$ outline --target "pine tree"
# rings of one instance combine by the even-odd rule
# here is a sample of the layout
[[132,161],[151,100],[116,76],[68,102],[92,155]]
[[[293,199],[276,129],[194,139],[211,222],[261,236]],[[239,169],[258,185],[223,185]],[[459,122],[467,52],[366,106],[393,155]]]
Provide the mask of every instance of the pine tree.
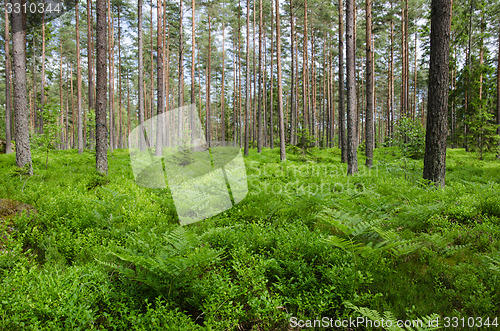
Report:
[[431,13],[431,33],[430,56],[429,85],[428,108],[423,178],[433,182],[438,186],[445,187],[445,173],[447,128],[448,94],[449,68],[449,48],[451,13],[451,0],[432,0]]
[[107,37],[106,14],[106,0],[96,0],[96,13],[97,17],[96,38],[96,55],[97,59],[96,64],[96,126],[95,130],[96,134],[96,168],[99,173],[106,174],[108,170],[107,157],[107,132],[106,128],[107,84],[106,76],[107,72],[106,64],[107,62],[107,46],[106,41]]

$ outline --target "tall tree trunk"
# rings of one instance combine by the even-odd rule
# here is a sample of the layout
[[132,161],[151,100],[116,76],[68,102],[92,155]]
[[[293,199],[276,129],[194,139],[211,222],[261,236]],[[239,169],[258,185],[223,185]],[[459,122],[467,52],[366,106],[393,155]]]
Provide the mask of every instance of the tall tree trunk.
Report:
[[237,88],[237,82],[238,78],[237,74],[236,53],[237,48],[235,39],[233,39],[233,48],[234,52],[232,57],[233,79],[233,115],[232,120],[233,132],[232,130],[233,136],[233,143],[236,147],[237,139],[237,102],[238,98],[237,93],[238,93]]
[[41,73],[41,90],[40,109],[40,113],[39,124],[40,122],[39,132],[42,133],[44,132],[44,120],[43,115],[45,100],[45,66],[46,54],[45,50],[46,46],[45,37],[45,11],[42,15],[42,61],[41,66],[42,64]]
[[474,1],[470,0],[469,7],[470,8],[469,13],[468,36],[468,43],[466,51],[466,60],[465,64],[467,77],[466,76],[465,99],[465,108],[463,121],[464,123],[464,145],[466,151],[469,151],[468,136],[468,131],[469,105],[469,92],[471,71],[471,67],[472,63],[471,59],[472,45],[472,22],[474,5]]
[[315,57],[315,41],[314,28],[311,33],[311,74],[310,79],[311,93],[308,94],[309,98],[311,98],[309,104],[311,116],[311,135],[313,138],[313,142],[314,146],[317,146],[317,131],[316,124],[317,126],[316,113],[317,91],[316,86],[316,82]]
[[166,118],[162,115],[164,111],[164,86],[163,77],[164,73],[163,66],[163,44],[162,7],[162,0],[157,0],[157,117],[157,128],[156,147],[155,152],[156,156],[161,156],[163,149],[163,133],[165,129],[165,125],[162,121]]
[[121,54],[121,14],[120,16],[121,10],[119,3],[117,6],[117,16],[118,38],[118,45],[117,43],[118,51],[118,109],[118,119],[117,147],[119,148],[123,148],[123,142],[122,138],[123,132],[123,120],[122,115],[123,117],[122,104],[122,77]]
[[357,152],[357,141],[356,118],[356,99],[355,58],[355,40],[354,36],[355,12],[355,0],[346,0],[346,62],[347,84],[347,159],[348,167],[347,171],[348,175],[352,175],[358,171]]
[[257,85],[256,79],[257,75],[256,74],[256,44],[255,40],[256,32],[256,0],[253,0],[253,24],[252,35],[253,39],[252,46],[252,61],[253,59],[252,67],[253,71],[252,78],[253,93],[252,94],[252,105],[251,109],[252,119],[252,147],[255,147],[256,139],[256,128],[257,120],[256,116],[257,112],[257,90],[256,83]]
[[451,8],[451,0],[432,0],[431,11],[430,59],[429,80],[429,88],[427,122],[423,178],[434,182],[437,186],[444,187],[445,185],[447,125],[448,98],[449,78],[449,51]]
[[221,89],[221,139],[220,139],[225,146],[226,137],[226,133],[225,110],[225,22],[223,22],[222,25],[222,31],[223,35],[222,40],[222,66]]
[[6,153],[8,154],[12,153],[12,127],[11,120],[12,116],[11,111],[12,104],[11,99],[11,82],[10,84],[11,72],[10,46],[9,21],[9,15],[7,12],[7,8],[8,0],[6,0],[5,3],[5,64],[6,78],[5,82],[6,104],[5,108],[6,114],[5,126],[6,130]]
[[[498,42],[499,46],[498,53],[497,74],[497,123],[498,127],[497,129],[497,133],[500,137],[500,29],[499,31],[499,40]],[[500,141],[497,155],[497,159],[500,159]]]
[[259,73],[258,82],[258,115],[257,122],[258,120],[257,127],[257,148],[259,154],[262,150],[262,92],[263,79],[262,74],[262,32],[263,34],[262,27],[262,15],[263,11],[262,6],[262,0],[259,0],[259,51],[258,58],[259,56],[258,65],[258,75]]
[[144,86],[144,74],[143,43],[143,34],[142,30],[143,18],[143,0],[138,0],[138,58],[138,109],[138,116],[140,131],[139,146],[140,150],[144,150],[146,148],[143,144],[144,139],[143,138],[145,133],[143,126],[145,114],[144,99],[145,95]]
[[[274,18],[274,4],[271,0],[271,31],[270,42],[271,46],[270,53],[271,58],[270,59],[270,96],[269,119],[269,144],[271,149],[274,149],[274,91],[273,68],[273,59],[274,55],[273,51],[274,41],[274,26],[273,22]],[[292,56],[291,75],[291,100],[293,100],[293,58],[293,48],[292,47],[291,58]],[[291,137],[290,139],[293,145],[293,117],[294,119],[293,110],[293,101],[291,110],[292,116],[292,123],[290,129],[290,133]],[[293,40],[293,30],[290,38]]]
[[[130,87],[129,83],[130,79],[128,72],[127,75],[127,81],[126,79],[127,85],[127,136],[129,136],[131,131],[131,117],[130,98]],[[128,140],[126,140],[126,147],[129,147],[128,142]]]
[[72,64],[70,64],[70,82],[71,102],[72,123],[71,130],[72,134],[71,135],[72,141],[72,145],[71,143],[72,148],[77,148],[76,141],[76,131],[75,127],[77,124],[77,118],[74,103],[74,92],[73,83],[72,68]]
[[344,13],[343,14],[344,8],[343,0],[339,0],[339,34],[338,38],[339,42],[339,125],[338,123],[339,131],[339,143],[341,150],[341,162],[346,163],[347,161],[347,141],[345,125],[345,112],[344,95],[345,95],[344,78],[344,25],[343,21]]
[[[26,16],[21,12],[12,11],[11,18],[12,18],[13,44],[14,99],[14,122],[15,124],[14,137],[16,145],[16,165],[19,167],[27,167],[29,176],[33,174],[30,146],[29,133],[28,113],[27,109],[26,86],[26,44],[24,38],[24,34],[26,30]],[[13,7],[18,6],[23,6],[24,0],[12,0]]]
[[241,108],[242,110],[241,103],[241,76],[242,72],[241,61],[241,23],[240,14],[242,10],[241,9],[241,0],[239,0],[238,21],[238,132],[239,145],[241,149],[242,143],[242,126],[241,115],[242,113]]
[[[36,78],[37,71],[37,67],[36,63],[37,59],[37,55],[33,56],[33,70],[32,72],[33,86],[32,90],[33,94],[32,93],[33,101],[33,111],[31,112],[32,120],[33,126],[32,124],[33,132],[37,132],[40,133],[40,122],[41,114],[39,114],[39,111],[37,103],[37,76]],[[36,42],[36,33],[33,37],[33,53],[38,55],[37,51]],[[30,107],[31,109],[31,104]]]
[[[61,128],[64,128],[64,113],[63,108],[64,110],[63,101],[63,45],[62,38],[60,38],[60,59],[59,74],[60,72],[59,81],[59,87],[60,109],[60,113],[59,124]],[[63,129],[61,129],[60,141],[59,145],[60,149],[64,149],[64,133],[65,133]]]
[[111,0],[108,0],[108,36],[109,58],[109,85],[110,83],[109,92],[109,130],[109,140],[110,150],[112,154],[114,150],[115,131],[114,104],[114,32],[111,5]]
[[76,29],[76,45],[77,67],[77,105],[78,127],[78,152],[80,155],[83,151],[84,144],[83,139],[83,129],[82,106],[82,92],[81,94],[82,85],[81,72],[80,49],[79,26],[79,10],[78,1],[76,1],[75,4]]
[[96,53],[97,57],[96,68],[96,126],[95,130],[96,134],[96,168],[99,173],[106,174],[108,169],[107,158],[107,135],[106,124],[107,102],[106,98],[107,94],[107,83],[106,78],[107,70],[106,66],[107,62],[107,40],[106,9],[106,0],[96,0],[96,13],[97,17],[96,40]]
[[303,108],[304,124],[302,129],[304,130],[302,137],[302,144],[306,143],[305,142],[305,134],[310,132],[309,127],[310,123],[309,119],[308,104],[308,98],[309,98],[307,89],[308,85],[308,57],[307,59],[308,52],[307,47],[308,43],[307,38],[307,0],[304,0],[304,23],[303,56]]
[[211,104],[210,106],[211,100],[210,92],[211,78],[211,17],[209,12],[208,14],[208,57],[207,74],[206,97],[207,101],[206,102],[206,139],[210,148],[211,146],[212,135],[211,116]]
[[[394,25],[393,16],[391,15],[390,27],[391,31],[390,42],[390,78],[389,76],[390,82],[390,120],[389,118],[390,137],[392,138],[394,134],[394,104],[395,100],[394,75]],[[392,0],[391,0],[390,5],[391,3],[391,14],[393,9],[393,4]]]
[[284,116],[283,107],[283,97],[282,78],[281,55],[281,42],[280,19],[279,0],[275,0],[276,8],[276,36],[277,58],[277,64],[278,86],[278,114],[280,141],[280,158],[282,162],[286,161],[285,138]]
[[[297,111],[295,99],[298,97],[294,92],[296,87],[295,84],[295,64],[296,60],[294,47],[295,48],[294,42],[295,38],[294,25],[294,17],[293,15],[294,11],[293,4],[293,0],[290,0],[289,5],[290,3],[290,23],[291,31],[290,36],[291,52],[290,57],[291,55],[291,86],[290,90],[291,94],[291,112],[290,135],[290,140],[292,145],[296,144]],[[271,73],[272,71],[272,65],[271,67]],[[276,10],[278,11],[278,7]],[[272,73],[271,76],[272,79]]]
[[[178,75],[179,73],[178,89],[179,95],[178,106],[182,108],[184,101],[184,75],[183,64],[184,60],[183,53],[183,10],[182,4],[183,0],[179,0],[179,6],[180,10],[179,11],[180,15],[179,34],[179,70]],[[181,118],[178,125],[182,125],[182,120]],[[180,111],[179,114],[183,114]]]
[[[154,49],[153,26],[153,17],[154,15],[153,10],[154,4],[154,0],[151,0],[150,5],[151,9],[150,14],[150,66],[150,87],[149,104],[150,102],[149,109],[149,117],[150,119],[154,117],[154,61]],[[153,130],[152,126],[154,121],[151,121],[150,124],[151,125],[150,132],[154,131]]]
[[196,113],[195,90],[195,47],[196,43],[195,24],[195,0],[192,0],[192,51],[191,74],[191,96],[190,100],[191,104],[191,116],[190,123],[191,135],[192,141],[194,138],[195,131],[194,116],[195,111]]
[[418,33],[416,28],[415,34],[415,38],[414,45],[415,49],[414,54],[414,74],[413,85],[414,83],[413,90],[413,105],[412,109],[413,113],[412,116],[413,120],[416,116],[417,106],[417,78],[418,80],[417,71],[417,43]]
[[92,23],[93,19],[92,12],[92,0],[87,0],[87,46],[88,68],[88,107],[89,111],[95,108],[94,93],[94,80],[93,57],[93,49],[92,44],[93,46],[92,38],[93,40],[92,27]]
[[372,38],[372,4],[371,0],[366,0],[366,73],[366,119],[365,123],[366,127],[365,131],[366,135],[366,166],[370,168],[373,164],[374,131],[374,79],[373,75],[374,65],[373,61]]
[[246,85],[245,89],[246,97],[244,127],[244,155],[247,156],[249,152],[249,123],[250,101],[250,38],[248,37],[250,32],[250,0],[247,0],[247,4],[246,27],[247,36],[246,63],[246,81],[245,85]]

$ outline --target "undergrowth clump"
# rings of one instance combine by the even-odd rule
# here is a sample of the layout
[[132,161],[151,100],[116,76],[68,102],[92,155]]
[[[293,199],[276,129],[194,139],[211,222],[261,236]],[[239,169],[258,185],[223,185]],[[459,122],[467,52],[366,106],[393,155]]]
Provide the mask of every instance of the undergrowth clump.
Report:
[[500,164],[488,153],[480,160],[462,150],[448,150],[446,189],[436,189],[421,180],[423,160],[403,156],[397,147],[375,149],[374,166],[370,171],[362,166],[356,176],[346,176],[346,165],[341,163],[339,149],[316,150],[309,141],[304,151],[299,149],[289,155],[286,163],[279,163],[279,151],[264,148],[261,155],[252,150],[246,159],[249,192],[245,199],[234,207],[207,220],[180,227],[170,190],[139,187],[135,184],[127,151],[117,149],[109,160],[109,173],[105,178],[94,172],[95,162],[91,152],[52,151],[49,167],[45,169],[45,154],[34,151],[34,177],[17,172],[13,155],[0,155],[0,196],[32,205],[37,211],[37,216],[21,215],[9,220],[9,237],[0,247],[0,324],[7,329],[93,329],[157,329],[194,330],[198,329],[289,330],[292,318],[304,320],[324,316],[340,319],[358,318],[396,320],[412,319],[426,321],[444,317],[490,316],[499,314],[500,290],[500,207],[497,196],[500,186]]

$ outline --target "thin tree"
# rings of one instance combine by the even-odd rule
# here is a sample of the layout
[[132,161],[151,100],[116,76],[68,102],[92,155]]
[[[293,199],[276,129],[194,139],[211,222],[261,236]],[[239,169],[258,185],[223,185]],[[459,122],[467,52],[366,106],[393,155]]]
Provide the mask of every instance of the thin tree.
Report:
[[225,144],[226,138],[225,125],[226,127],[225,116],[225,23],[223,20],[222,25],[222,35],[223,33],[222,40],[222,66],[221,89],[221,138],[222,144]]
[[211,98],[210,94],[211,76],[211,21],[210,10],[209,8],[208,17],[208,63],[207,68],[206,103],[206,139],[210,148],[211,146],[212,133],[211,118],[211,104],[210,106]]
[[111,0],[108,0],[107,4],[108,16],[108,33],[109,63],[109,72],[108,70],[109,78],[109,85],[110,83],[109,92],[109,101],[108,99],[110,109],[109,112],[109,140],[110,150],[112,154],[114,149],[115,133],[115,126],[114,103],[114,33],[112,13],[111,6]]
[[283,105],[283,95],[282,78],[281,55],[281,42],[280,19],[279,0],[276,0],[276,37],[277,59],[277,64],[278,86],[278,114],[280,141],[280,158],[282,162],[286,161],[285,138],[284,116]]
[[139,106],[138,113],[139,126],[141,131],[140,133],[139,146],[142,151],[145,147],[143,143],[144,131],[143,125],[144,121],[145,112],[144,105],[144,74],[143,43],[143,35],[142,31],[143,17],[143,0],[138,0],[138,64],[138,108]]
[[92,41],[93,37],[92,32],[92,0],[87,0],[87,41],[88,75],[88,106],[89,110],[95,108],[94,93],[94,76],[93,78],[94,73],[93,64],[93,45]]
[[162,153],[163,132],[165,130],[163,121],[164,117],[163,115],[164,109],[164,92],[163,73],[164,75],[163,66],[163,36],[162,29],[163,31],[162,22],[162,0],[157,0],[157,116],[157,127],[156,148],[155,150],[156,156],[160,156]]
[[339,145],[341,149],[341,162],[346,163],[347,161],[347,143],[345,125],[345,104],[344,102],[345,98],[344,75],[344,30],[343,15],[344,17],[343,9],[344,7],[343,0],[339,0],[339,34],[338,38],[339,42],[339,125],[338,123],[339,131]]
[[44,129],[43,126],[44,122],[43,119],[43,115],[45,100],[45,73],[46,51],[46,43],[45,39],[46,35],[45,18],[45,12],[43,12],[42,17],[42,58],[41,79],[41,95],[40,104],[39,133],[43,133]]
[[245,89],[246,97],[245,111],[244,128],[244,155],[247,156],[249,152],[249,123],[250,101],[250,37],[249,39],[250,31],[250,0],[247,0],[246,8],[247,6],[246,24],[247,46],[246,53],[246,85]]
[[11,116],[12,118],[11,109],[12,105],[11,98],[11,82],[10,84],[11,72],[10,46],[9,21],[9,17],[7,9],[7,5],[9,2],[9,0],[5,0],[5,8],[6,6],[5,15],[5,64],[6,78],[5,82],[6,104],[6,119],[5,123],[6,129],[6,154],[12,153],[12,133]]
[[295,39],[294,26],[294,19],[293,12],[294,14],[293,4],[293,0],[290,0],[290,24],[291,32],[290,36],[291,52],[291,90],[290,88],[291,94],[291,121],[290,140],[292,145],[296,145],[296,136],[297,120],[298,122],[297,115],[297,110],[295,98],[299,97],[295,94],[295,63],[296,59],[295,58],[294,43]]
[[[497,75],[497,123],[498,127],[497,129],[497,133],[500,137],[500,29],[499,31],[499,45],[498,54]],[[499,147],[497,155],[497,159],[500,159],[500,141],[499,143]]]
[[82,107],[82,92],[81,94],[82,85],[80,52],[79,25],[79,11],[78,0],[75,3],[76,27],[76,45],[77,67],[77,105],[78,127],[78,152],[80,155],[83,151],[84,142],[83,141],[83,130]]
[[346,0],[346,62],[347,84],[347,159],[348,167],[347,171],[348,175],[352,175],[358,171],[357,152],[356,148],[357,144],[356,115],[356,99],[355,58],[355,49],[354,26],[355,22],[354,18],[355,14],[355,0]]
[[191,136],[194,140],[194,112],[196,111],[195,92],[195,47],[196,43],[195,26],[195,0],[192,0],[192,50],[191,73],[191,122],[190,120]]
[[366,118],[365,122],[366,128],[365,127],[366,141],[366,166],[370,168],[373,164],[374,131],[374,87],[373,74],[374,66],[373,61],[372,38],[372,0],[366,0],[366,77]]
[[306,143],[305,142],[305,132],[311,133],[308,129],[309,125],[308,98],[308,89],[307,91],[308,85],[308,59],[307,57],[308,53],[307,46],[308,42],[307,39],[308,35],[307,30],[307,0],[304,0],[304,24],[303,47],[303,90],[302,88],[303,96],[303,110],[304,124],[302,129],[305,130],[302,135],[302,144]]
[[447,117],[448,105],[449,61],[450,24],[451,18],[451,0],[432,0],[431,9],[430,57],[430,61],[428,93],[427,120],[426,136],[423,178],[431,181],[440,187],[445,187],[445,182],[446,145],[448,129]]
[[[273,49],[274,43],[273,45],[274,29],[273,19],[274,17],[274,5],[271,0],[271,31],[270,42],[271,46],[270,53],[271,58],[270,59],[270,99],[269,132],[269,138],[270,148],[274,150],[274,112],[273,114],[274,106],[274,95],[273,88],[274,90],[273,69],[273,58],[274,54]],[[292,78],[292,87],[291,92],[293,96],[293,61],[292,63],[291,70]],[[292,136],[293,128],[293,124],[291,127],[290,133]],[[293,50],[291,55],[293,60]],[[293,107],[292,109],[292,117],[293,115]]]
[[[59,125],[63,128],[64,115],[63,106],[63,42],[61,38],[60,39],[60,64],[59,71],[60,75],[59,78],[59,86],[60,108],[60,112]],[[61,130],[60,141],[60,145],[59,145],[61,149],[64,149],[64,130]]]
[[[183,60],[184,62],[183,53],[183,12],[182,1],[184,0],[179,0],[179,11],[180,15],[179,34],[179,73],[178,71],[179,77],[178,86],[179,92],[178,107],[182,107],[184,100],[184,79]],[[179,126],[183,124],[181,118],[179,121]],[[179,114],[183,114],[180,111]],[[194,12],[193,15],[194,17]]]
[[96,126],[95,130],[96,134],[96,168],[99,173],[106,174],[108,170],[107,155],[107,137],[106,122],[107,102],[106,98],[107,94],[107,82],[106,78],[107,70],[106,66],[107,62],[107,45],[106,4],[106,0],[96,0],[96,8],[97,22],[96,33],[96,55],[97,59],[96,66]]
[[258,82],[258,103],[257,126],[257,149],[260,154],[262,150],[262,140],[263,136],[262,129],[262,92],[263,79],[262,70],[262,33],[263,35],[262,26],[263,25],[262,18],[262,14],[263,10],[262,5],[262,0],[259,0],[259,46],[258,75],[259,73]]

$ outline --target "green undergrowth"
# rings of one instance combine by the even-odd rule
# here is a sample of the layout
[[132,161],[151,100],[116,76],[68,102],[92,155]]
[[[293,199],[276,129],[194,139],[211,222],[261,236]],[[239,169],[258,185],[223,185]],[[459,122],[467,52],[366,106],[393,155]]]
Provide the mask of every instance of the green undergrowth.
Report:
[[446,188],[438,189],[422,180],[423,161],[404,157],[396,148],[376,148],[373,169],[367,169],[361,154],[359,174],[348,177],[338,149],[321,150],[309,148],[305,154],[299,148],[289,148],[286,163],[279,162],[279,150],[264,149],[262,155],[253,150],[245,159],[249,189],[247,197],[233,208],[206,220],[180,228],[170,190],[139,187],[135,184],[127,150],[116,150],[109,158],[109,175],[102,176],[95,172],[95,156],[92,152],[53,151],[45,170],[45,155],[35,153],[33,158],[34,176],[28,177],[15,168],[15,155],[0,155],[0,198],[16,200],[34,206],[37,214],[22,215],[10,220],[12,228],[0,249],[0,330],[22,329],[191,330],[290,330],[291,320],[312,320],[324,317],[340,320],[361,317],[374,320],[382,317],[428,321],[439,317],[442,324],[444,317],[494,317],[500,315],[500,164],[492,154],[480,160],[462,150],[448,150]]

